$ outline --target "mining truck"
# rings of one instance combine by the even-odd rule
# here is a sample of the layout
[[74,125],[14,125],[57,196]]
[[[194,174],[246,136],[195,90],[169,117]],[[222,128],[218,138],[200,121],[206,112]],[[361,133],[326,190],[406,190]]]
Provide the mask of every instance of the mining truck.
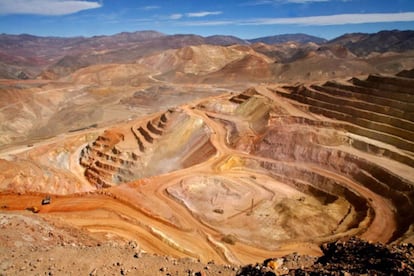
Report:
[[38,208],[34,206],[31,207],[29,207],[25,209],[34,213],[38,213],[40,211],[39,208]]
[[43,199],[42,200],[41,204],[44,205],[50,204],[51,203],[51,199],[50,196],[47,196]]

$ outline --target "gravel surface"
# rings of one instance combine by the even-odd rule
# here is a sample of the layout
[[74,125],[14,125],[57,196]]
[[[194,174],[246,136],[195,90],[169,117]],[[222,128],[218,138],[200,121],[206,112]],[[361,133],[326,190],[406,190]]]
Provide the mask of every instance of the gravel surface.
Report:
[[294,253],[280,258],[270,258],[261,263],[242,266],[216,264],[212,261],[204,263],[199,260],[187,258],[181,259],[144,253],[136,241],[127,241],[103,234],[101,238],[86,231],[58,221],[27,212],[0,212],[0,275],[149,275],[253,275],[394,275],[414,275],[414,244],[385,245],[378,243],[370,243],[357,238],[323,244],[321,248],[324,255],[318,258]]

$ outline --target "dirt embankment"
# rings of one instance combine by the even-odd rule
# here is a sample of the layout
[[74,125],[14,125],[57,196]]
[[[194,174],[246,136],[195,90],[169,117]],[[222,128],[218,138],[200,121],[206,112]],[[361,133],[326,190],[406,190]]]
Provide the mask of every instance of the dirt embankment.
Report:
[[195,259],[181,259],[156,255],[145,253],[135,241],[125,241],[111,235],[91,236],[90,232],[76,228],[72,225],[56,221],[47,216],[41,216],[37,214],[32,214],[28,211],[8,212],[0,211],[0,275],[66,275],[70,274],[83,275],[142,275],[146,276],[159,275],[234,275],[240,267],[228,265],[218,265],[213,262],[204,263]]
[[214,261],[202,262],[196,259],[184,258],[176,258],[145,253],[135,241],[125,241],[108,234],[102,234],[100,238],[93,236],[87,231],[79,230],[68,224],[51,220],[47,215],[43,216],[32,214],[27,211],[9,212],[1,211],[0,216],[0,271],[1,275],[62,275],[66,274],[91,275],[206,275],[337,275],[410,275],[414,273],[414,244],[405,244],[388,246],[378,243],[370,243],[356,238],[324,244],[320,247],[324,255],[316,257],[294,253],[277,258],[269,258],[262,262],[241,267],[232,265],[217,265]]

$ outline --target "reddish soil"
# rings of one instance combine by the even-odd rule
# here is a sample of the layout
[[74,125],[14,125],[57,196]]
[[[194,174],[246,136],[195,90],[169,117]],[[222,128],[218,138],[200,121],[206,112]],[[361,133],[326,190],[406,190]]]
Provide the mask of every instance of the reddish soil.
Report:
[[[307,273],[305,266],[322,273],[333,271],[363,273],[363,268],[347,264],[335,266],[332,251],[349,256],[338,247],[329,250],[331,242],[356,236],[364,240],[388,244],[413,242],[414,148],[414,81],[411,77],[371,75],[367,77],[297,85],[265,84],[236,93],[213,85],[182,85],[171,92],[161,76],[148,75],[140,66],[134,67],[146,81],[138,87],[132,82],[125,87],[118,86],[120,79],[108,79],[116,66],[96,66],[92,71],[72,75],[77,84],[64,83],[18,89],[19,101],[3,107],[6,120],[0,157],[1,255],[1,273],[9,275],[51,273],[169,275],[234,275],[241,266],[275,257],[271,270],[288,273],[278,258],[300,255],[299,269]],[[361,247],[381,254],[373,256],[375,264],[384,254],[391,260],[390,273],[412,273],[412,247],[404,245],[403,258],[394,254],[400,248],[388,249],[353,240],[344,247],[354,251]],[[245,66],[262,66],[266,59],[250,56],[242,61]],[[151,106],[146,106],[140,95],[156,98],[171,97],[171,102],[161,99]],[[193,49],[186,49],[182,54],[186,58],[199,56]],[[177,70],[196,70],[188,64],[177,63]],[[55,128],[51,129],[33,118],[42,118]],[[200,89],[195,97],[190,94],[193,89]],[[121,76],[133,82],[135,76]],[[48,195],[51,203],[41,204]],[[16,136],[20,142],[10,143]],[[92,79],[98,86],[90,85]]]

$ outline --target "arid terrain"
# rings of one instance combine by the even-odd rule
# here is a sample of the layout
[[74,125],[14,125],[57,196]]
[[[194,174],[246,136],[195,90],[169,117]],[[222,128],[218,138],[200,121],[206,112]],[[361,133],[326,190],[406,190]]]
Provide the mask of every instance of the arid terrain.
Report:
[[235,275],[244,266],[276,257],[269,267],[279,274],[289,274],[289,268],[282,268],[282,256],[299,256],[294,270],[310,266],[323,273],[314,262],[317,257],[327,256],[326,248],[338,240],[352,240],[345,248],[369,247],[369,242],[394,246],[390,252],[405,252],[395,271],[413,273],[414,216],[414,31],[386,31],[375,34],[349,34],[330,41],[297,35],[248,41],[226,36],[203,37],[188,35],[168,36],[154,32],[123,33],[115,36],[86,38],[47,38],[0,35],[0,228],[0,275],[28,274],[153,275]]

